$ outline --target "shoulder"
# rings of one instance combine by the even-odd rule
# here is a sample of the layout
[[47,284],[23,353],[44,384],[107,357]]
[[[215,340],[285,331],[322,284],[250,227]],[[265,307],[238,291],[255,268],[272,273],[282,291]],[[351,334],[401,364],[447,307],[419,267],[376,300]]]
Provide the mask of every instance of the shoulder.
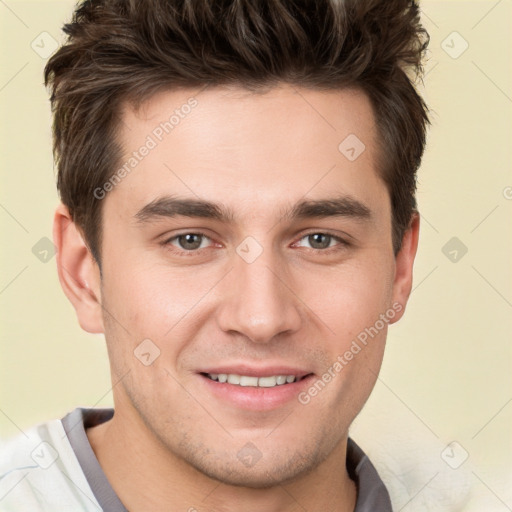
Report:
[[66,435],[61,420],[52,420],[29,429],[13,438],[0,442],[0,511],[5,512],[27,510],[35,512],[53,512],[69,510],[83,511],[98,510],[99,508]]
[[392,512],[392,507],[390,497],[388,491],[379,474],[366,454],[353,439],[349,437],[347,445],[347,457],[346,464],[350,477],[355,481],[357,488],[357,499],[355,512],[362,512],[372,510],[378,510],[384,512]]

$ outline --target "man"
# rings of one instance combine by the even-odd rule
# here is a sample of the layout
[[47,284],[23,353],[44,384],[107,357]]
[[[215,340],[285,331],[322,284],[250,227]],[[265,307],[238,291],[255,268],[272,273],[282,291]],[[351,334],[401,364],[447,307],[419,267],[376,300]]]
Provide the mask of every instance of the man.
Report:
[[72,22],[64,27],[69,41],[49,60],[45,72],[54,111],[54,150],[58,165],[58,186],[62,201],[54,216],[59,280],[85,331],[105,334],[113,381],[114,410],[77,409],[62,419],[41,425],[3,449],[1,510],[212,511],[391,511],[390,497],[374,466],[347,433],[374,386],[382,360],[388,326],[402,317],[410,292],[420,224],[414,195],[416,174],[424,148],[428,110],[413,86],[412,76],[419,73],[428,37],[419,22],[419,7],[411,1],[372,1],[258,2],[240,1],[98,0],[79,3]]

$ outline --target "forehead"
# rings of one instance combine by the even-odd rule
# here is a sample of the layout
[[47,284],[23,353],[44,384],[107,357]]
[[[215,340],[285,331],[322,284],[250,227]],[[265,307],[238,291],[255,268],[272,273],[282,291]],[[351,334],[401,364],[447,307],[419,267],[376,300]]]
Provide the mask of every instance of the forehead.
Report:
[[186,89],[161,92],[144,103],[136,111],[129,103],[123,106],[121,127],[118,139],[124,153],[118,169],[125,168],[124,176],[109,194],[113,201],[122,201],[122,208],[132,213],[164,194],[173,194],[224,203],[248,214],[257,210],[279,210],[295,196],[313,198],[344,194],[362,199],[366,196],[384,193],[384,186],[375,170],[376,133],[373,113],[369,100],[363,92],[356,90],[318,91],[283,85],[259,94],[235,87],[213,87],[200,90]]

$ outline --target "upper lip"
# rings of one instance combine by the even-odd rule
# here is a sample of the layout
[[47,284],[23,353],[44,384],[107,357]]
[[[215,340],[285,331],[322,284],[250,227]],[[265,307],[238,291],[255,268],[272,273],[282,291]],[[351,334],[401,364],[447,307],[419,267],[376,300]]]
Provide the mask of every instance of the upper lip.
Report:
[[205,369],[199,370],[199,373],[216,374],[232,374],[244,376],[261,377],[266,377],[284,375],[286,376],[293,375],[299,378],[306,376],[312,372],[297,367],[281,365],[276,365],[260,367],[245,365],[223,365],[221,366],[209,367]]

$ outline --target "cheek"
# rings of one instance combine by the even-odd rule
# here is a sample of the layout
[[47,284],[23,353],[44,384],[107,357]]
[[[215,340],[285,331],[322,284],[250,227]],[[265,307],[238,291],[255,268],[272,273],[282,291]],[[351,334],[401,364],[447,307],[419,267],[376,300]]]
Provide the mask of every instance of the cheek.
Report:
[[211,289],[216,279],[211,276],[211,281],[190,271],[185,273],[173,268],[156,265],[148,267],[134,263],[126,263],[123,269],[118,269],[116,273],[110,275],[111,279],[106,278],[107,284],[105,291],[118,316],[119,322],[126,326],[133,336],[163,338],[195,308],[202,297]]
[[330,269],[322,274],[316,274],[312,279],[304,278],[301,296],[305,297],[307,306],[321,319],[324,326],[329,330],[336,340],[342,340],[347,341],[374,324],[382,313],[389,309],[392,290],[392,278],[391,267],[388,262],[376,258]]
[[[219,280],[219,276],[210,270],[203,272],[173,268],[160,265],[137,265],[135,261],[125,261],[124,268],[118,267],[116,273],[105,273],[105,298],[108,303],[106,308],[111,314],[111,321],[105,322],[105,331],[111,362],[118,376],[122,376],[128,369],[132,369],[139,383],[144,382],[148,389],[154,386],[156,382],[165,383],[165,388],[172,384],[165,370],[169,370],[174,373],[173,367],[180,367],[180,354],[190,349],[191,342],[195,337],[209,314],[214,311],[207,305],[208,294]],[[151,359],[156,354],[155,360],[147,367],[143,365],[149,351]],[[137,360],[137,354],[141,355],[142,359]]]

